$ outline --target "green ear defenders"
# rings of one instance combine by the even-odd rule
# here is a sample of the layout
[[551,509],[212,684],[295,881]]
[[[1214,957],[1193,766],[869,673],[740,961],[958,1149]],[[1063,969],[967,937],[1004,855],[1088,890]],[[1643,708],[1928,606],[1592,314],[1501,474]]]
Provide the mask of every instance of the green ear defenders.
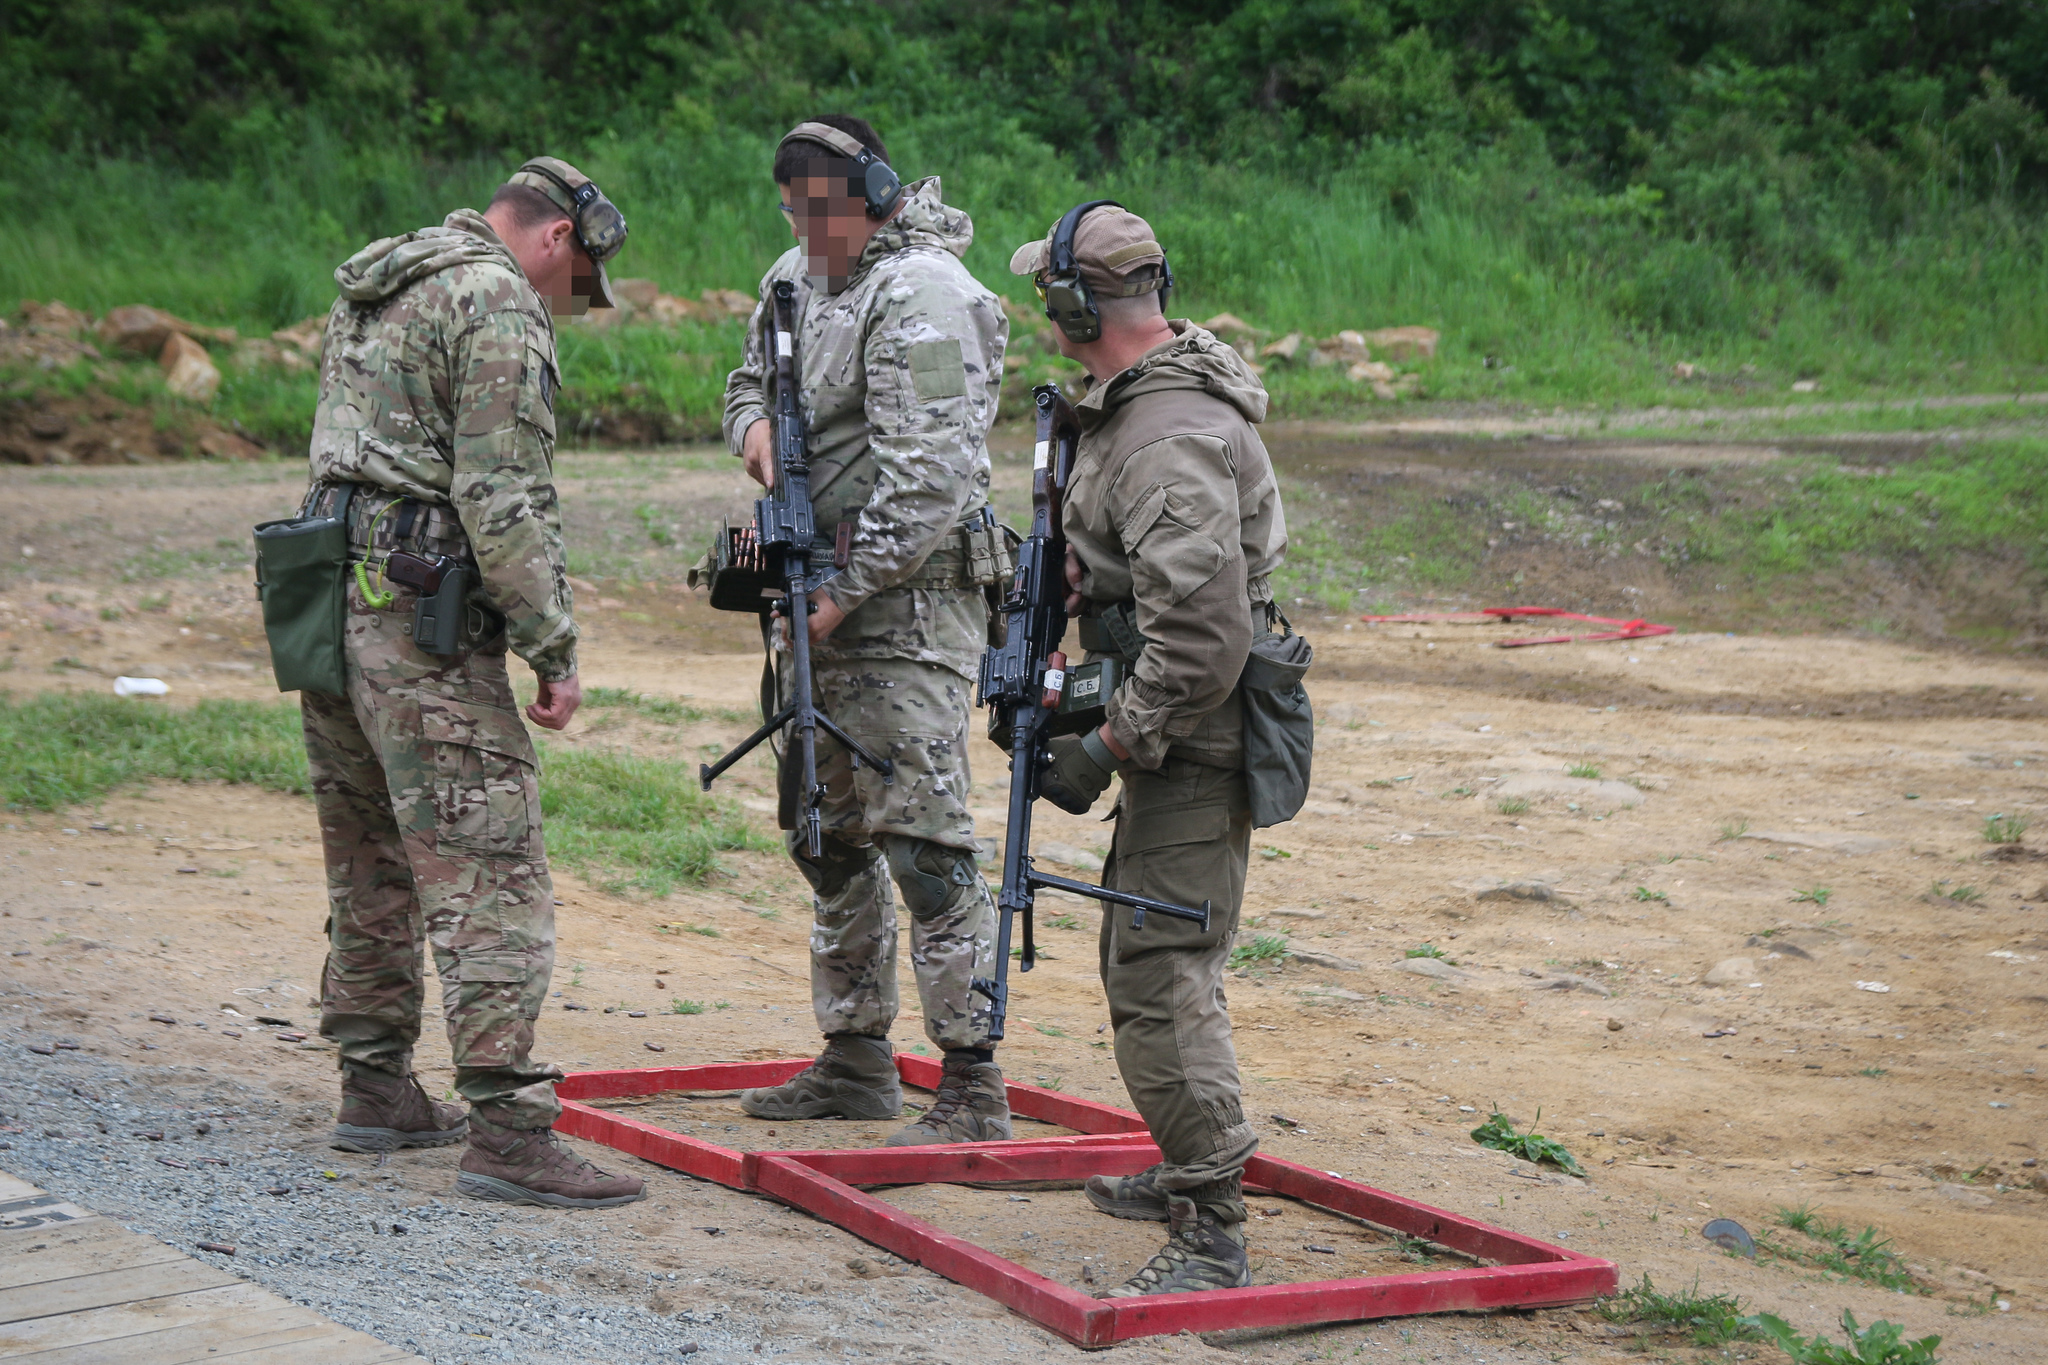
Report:
[[[1101,316],[1092,290],[1082,276],[1074,255],[1074,240],[1081,218],[1097,207],[1124,207],[1117,201],[1104,199],[1080,203],[1062,216],[1054,230],[1046,269],[1035,283],[1048,318],[1056,324],[1070,341],[1081,344],[1097,341],[1101,334]],[[1164,279],[1159,288],[1162,312],[1175,282],[1170,264],[1163,264]]]
[[580,185],[573,186],[548,166],[537,160],[522,165],[517,172],[541,175],[561,188],[569,197],[574,207],[573,222],[578,241],[593,262],[601,266],[617,253],[627,238],[627,226],[623,215],[594,182],[587,179]]
[[867,217],[877,220],[887,217],[901,201],[904,187],[896,172],[870,149],[845,132],[817,122],[800,123],[782,138],[777,149],[795,139],[820,143],[836,151],[854,163],[856,175],[851,178],[861,182]]

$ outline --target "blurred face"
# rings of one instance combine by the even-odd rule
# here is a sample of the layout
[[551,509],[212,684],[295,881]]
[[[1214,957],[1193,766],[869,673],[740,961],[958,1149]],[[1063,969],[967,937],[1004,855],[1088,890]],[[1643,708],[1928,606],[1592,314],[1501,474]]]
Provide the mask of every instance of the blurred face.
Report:
[[522,228],[487,215],[535,288],[545,301],[552,315],[559,317],[576,317],[588,312],[596,289],[596,267],[576,238],[573,224],[566,219],[555,220],[535,229]]
[[832,293],[844,287],[878,224],[866,216],[864,196],[849,192],[849,177],[855,168],[850,160],[822,160],[809,163],[788,185],[779,186],[784,212],[806,255],[806,273]]

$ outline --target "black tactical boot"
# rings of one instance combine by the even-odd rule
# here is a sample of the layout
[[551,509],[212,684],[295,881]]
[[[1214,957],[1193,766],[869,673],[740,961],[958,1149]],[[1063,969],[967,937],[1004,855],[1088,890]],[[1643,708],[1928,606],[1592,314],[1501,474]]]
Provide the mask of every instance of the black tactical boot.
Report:
[[1251,1278],[1241,1223],[1221,1223],[1214,1214],[1182,1195],[1169,1194],[1166,1199],[1172,1234],[1163,1248],[1128,1281],[1097,1296],[1103,1298],[1133,1297],[1248,1286]]
[[1013,1136],[1006,1089],[1000,1070],[993,1062],[977,1062],[969,1052],[950,1049],[945,1055],[942,1077],[934,1104],[918,1122],[890,1136],[886,1146],[928,1145],[1008,1140]]
[[903,1107],[901,1086],[887,1039],[851,1034],[828,1035],[823,1052],[807,1069],[779,1086],[746,1090],[741,1096],[741,1109],[752,1116],[775,1121],[824,1118],[883,1119],[895,1117]]
[[362,1153],[381,1153],[399,1149],[450,1145],[462,1138],[465,1130],[464,1110],[460,1105],[435,1101],[426,1095],[415,1076],[399,1077],[370,1069],[347,1066],[343,1067],[342,1102],[331,1144],[334,1149]]
[[1126,1177],[1090,1176],[1084,1190],[1091,1203],[1099,1210],[1117,1218],[1161,1222],[1169,1221],[1168,1193],[1154,1182],[1160,1166],[1155,1165],[1142,1172]]

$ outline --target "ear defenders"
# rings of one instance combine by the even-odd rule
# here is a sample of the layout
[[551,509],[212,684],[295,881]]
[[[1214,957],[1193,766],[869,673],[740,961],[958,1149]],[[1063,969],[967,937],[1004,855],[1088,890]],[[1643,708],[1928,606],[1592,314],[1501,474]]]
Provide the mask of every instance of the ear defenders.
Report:
[[870,149],[845,132],[817,122],[804,122],[781,138],[778,148],[796,139],[820,143],[836,151],[854,163],[863,191],[866,216],[879,221],[894,210],[902,198],[903,186],[898,174]]
[[538,162],[528,162],[520,167],[518,173],[541,175],[561,188],[569,197],[574,206],[573,223],[579,243],[594,262],[601,265],[617,253],[628,235],[625,218],[593,181],[586,180],[582,185],[572,186],[547,166]]
[[[1117,201],[1105,199],[1085,202],[1069,210],[1054,228],[1047,269],[1036,283],[1047,315],[1069,340],[1081,345],[1098,340],[1101,335],[1101,315],[1092,290],[1079,270],[1075,255],[1074,240],[1081,218],[1098,207],[1124,207]],[[1159,284],[1162,312],[1175,282],[1170,264],[1163,264],[1163,279]]]

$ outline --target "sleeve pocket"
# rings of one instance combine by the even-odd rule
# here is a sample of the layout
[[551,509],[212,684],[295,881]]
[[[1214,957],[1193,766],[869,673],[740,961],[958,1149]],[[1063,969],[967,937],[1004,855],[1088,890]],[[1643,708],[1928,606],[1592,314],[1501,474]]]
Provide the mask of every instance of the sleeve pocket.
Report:
[[529,343],[525,352],[516,412],[517,418],[538,428],[552,441],[557,435],[554,405],[559,386],[558,372],[552,359],[539,347]]
[[1172,494],[1160,491],[1157,513],[1146,526],[1136,527],[1136,519],[1126,525],[1125,542],[1129,549],[1135,591],[1140,601],[1161,612],[1177,605],[1210,581],[1228,560],[1224,548],[1180,513]]
[[918,400],[933,400],[965,396],[967,390],[962,348],[958,337],[940,340],[920,342],[910,348],[909,359],[914,391]]

